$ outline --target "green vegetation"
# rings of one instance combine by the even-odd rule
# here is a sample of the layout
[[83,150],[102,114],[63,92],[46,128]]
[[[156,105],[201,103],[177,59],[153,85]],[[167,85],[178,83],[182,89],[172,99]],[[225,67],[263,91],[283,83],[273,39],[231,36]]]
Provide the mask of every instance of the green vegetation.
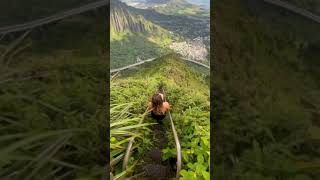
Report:
[[320,138],[319,113],[320,104],[319,65],[318,59],[319,55],[320,26],[298,16],[284,14],[282,9],[267,5],[262,2],[250,3],[250,1],[237,0],[217,1],[214,11],[219,15],[214,24],[215,50],[213,81],[213,114],[215,122],[213,127],[214,137],[212,145],[215,170],[213,176],[218,179],[307,179],[319,179],[320,175],[319,166],[320,155],[319,142]]
[[112,69],[135,63],[136,63],[137,59],[145,60],[151,58],[158,57],[168,53],[172,51],[168,47],[172,41],[171,36],[165,33],[159,33],[154,35],[152,34],[148,35],[141,33],[122,32],[120,33],[111,33],[111,37],[118,40],[111,40],[110,51],[110,55],[111,59],[110,65]]
[[[119,104],[115,104],[118,102],[113,101],[111,97],[110,105],[111,103],[110,112],[110,147],[111,151],[110,152],[110,165],[111,169],[110,171],[111,179],[115,179],[117,178],[124,177],[134,166],[134,165],[128,168],[130,169],[126,171],[122,171],[122,161],[125,155],[126,149],[129,142],[132,138],[135,138],[135,143],[132,150],[141,149],[141,147],[144,147],[149,144],[142,138],[149,130],[145,128],[148,124],[144,123],[140,123],[146,114],[131,113],[132,109],[136,105],[134,102]],[[112,84],[111,89],[115,88]]]
[[[18,179],[101,179],[105,173],[107,158],[106,140],[108,136],[106,132],[107,126],[105,116],[106,90],[105,86],[107,69],[105,44],[103,40],[105,36],[103,24],[104,15],[100,15],[101,18],[93,18],[89,16],[78,16],[73,18],[81,21],[69,21],[70,19],[49,25],[47,29],[40,32],[36,29],[23,41],[16,47],[10,51],[6,57],[1,59],[0,72],[0,122],[1,126],[0,141],[0,158],[1,178]],[[13,42],[7,36],[1,43],[1,52]],[[87,44],[91,44],[89,49]]]
[[123,3],[115,0],[111,3],[111,7],[110,46],[111,68],[116,68],[135,63],[138,59],[145,60],[149,58],[154,58],[165,54],[170,53],[169,46],[174,39],[178,39],[173,34],[159,26],[147,20],[142,16],[137,14],[130,8]]
[[[210,125],[209,118],[210,114],[209,89],[209,76],[201,73],[173,55],[168,55],[149,63],[145,64],[138,69],[125,72],[118,78],[111,81],[111,104],[135,103],[129,110],[133,117],[139,117],[145,112],[148,102],[151,97],[157,90],[160,82],[164,82],[168,100],[171,105],[171,112],[181,143],[183,162],[183,170],[181,171],[182,179],[209,179],[210,153],[209,146],[210,138],[209,133]],[[169,122],[167,118],[163,120],[167,130],[169,142],[167,147],[163,149],[163,160],[170,158],[175,158],[176,154],[173,136]],[[156,143],[151,141],[153,133],[147,131],[141,140],[137,142],[138,150],[133,156],[133,160],[139,160],[140,156],[151,147],[149,143]],[[147,118],[145,123],[154,123],[154,120]],[[139,146],[143,140],[145,146]]]

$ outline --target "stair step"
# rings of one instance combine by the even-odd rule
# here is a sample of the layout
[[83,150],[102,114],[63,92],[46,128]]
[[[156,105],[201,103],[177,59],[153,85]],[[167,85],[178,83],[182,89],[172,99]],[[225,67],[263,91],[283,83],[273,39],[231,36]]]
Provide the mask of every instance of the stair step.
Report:
[[161,164],[162,159],[161,156],[162,158],[162,153],[160,149],[156,148],[151,150],[146,154],[146,157],[148,157],[147,161],[149,161],[159,164]]
[[171,177],[172,177],[172,172],[169,167],[161,165],[155,164],[146,164],[143,168],[145,175],[145,176],[149,177],[153,179],[167,179]]

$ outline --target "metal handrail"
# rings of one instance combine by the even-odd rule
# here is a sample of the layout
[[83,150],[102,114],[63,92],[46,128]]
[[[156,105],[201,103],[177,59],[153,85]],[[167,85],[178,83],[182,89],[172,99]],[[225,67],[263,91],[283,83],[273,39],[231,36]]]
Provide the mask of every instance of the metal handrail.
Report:
[[110,73],[119,72],[123,70],[124,70],[137,66],[142,64],[146,62],[150,62],[156,59],[157,58],[152,58],[142,61],[132,64],[119,68],[113,69],[110,70]]
[[94,9],[105,6],[109,4],[109,0],[98,0],[100,1],[90,3],[86,5],[84,5],[80,7],[64,11],[53,15],[35,20],[25,23],[14,25],[4,27],[0,27],[0,34],[4,34],[21,31],[28,29],[30,29],[46,24],[63,19],[70,16],[78,14]]
[[320,23],[320,16],[310,11],[296,6],[288,2],[286,2],[282,0],[262,0],[266,3],[272,4],[276,6],[284,8],[292,12],[297,14],[314,21],[318,23]]
[[[128,164],[131,153],[131,150],[133,146],[133,141],[134,143],[135,136],[131,138],[128,144],[128,145],[125,156],[124,158],[122,167],[123,171],[127,170],[128,168]],[[145,116],[148,109],[147,109],[144,114],[139,123],[139,125],[142,124],[143,121]]]
[[[175,141],[176,150],[177,154],[177,160],[176,164],[177,168],[176,173],[176,179],[179,179],[180,175],[181,166],[182,162],[181,159],[182,161],[181,147],[178,135],[174,125],[170,111],[171,110],[168,110],[168,114],[169,116],[170,122],[174,137]],[[131,151],[135,137],[132,137],[129,142],[128,145],[125,156],[124,158],[122,167],[123,171],[128,169],[128,163],[131,153]],[[142,118],[139,123],[140,125],[143,121],[145,116],[148,108],[144,114],[143,118]],[[163,93],[165,94],[165,92],[163,89]]]
[[180,175],[181,165],[181,156],[182,158],[181,151],[181,147],[179,139],[174,125],[171,115],[170,111],[168,111],[169,116],[170,120],[173,133],[175,141],[176,148],[177,154],[177,163],[176,161],[177,168],[176,175],[176,179],[179,179]]
[[[147,62],[150,62],[155,60],[158,58],[151,58],[149,59],[135,63],[119,68],[114,69],[110,69],[110,73],[120,72],[121,71],[134,67],[138,66]],[[181,57],[182,60],[186,61],[199,65],[208,69],[210,69],[210,66],[203,64],[194,60],[192,60],[185,58]]]
[[182,57],[180,58],[186,61],[191,62],[195,64],[199,65],[208,69],[210,69],[210,66],[207,65],[194,60],[189,59]]
[[[174,137],[175,141],[176,150],[177,154],[177,160],[176,164],[177,168],[176,173],[176,179],[179,179],[180,175],[181,166],[182,162],[181,163],[182,156],[181,151],[181,147],[178,135],[174,125],[170,111],[171,110],[168,110],[168,114],[169,116],[170,122]],[[162,88],[163,93],[164,93],[164,97],[166,97],[165,93],[166,94],[164,89]],[[165,100],[166,102],[166,99]]]

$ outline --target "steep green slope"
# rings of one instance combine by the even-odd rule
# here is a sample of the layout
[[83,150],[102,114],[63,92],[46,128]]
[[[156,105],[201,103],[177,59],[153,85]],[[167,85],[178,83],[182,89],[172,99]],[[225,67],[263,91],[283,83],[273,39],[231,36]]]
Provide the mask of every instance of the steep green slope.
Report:
[[[182,179],[194,178],[203,179],[209,179],[210,153],[209,147],[210,143],[210,125],[209,118],[210,114],[209,77],[187,64],[183,61],[178,59],[172,55],[168,55],[135,70],[130,70],[111,82],[111,104],[134,103],[134,105],[129,111],[134,115],[145,113],[147,103],[151,97],[158,89],[160,82],[164,82],[168,100],[171,105],[171,111],[174,122],[180,138],[182,150],[183,164]],[[168,146],[163,149],[163,159],[172,158],[176,157],[174,141],[167,117],[164,121],[167,128],[167,136],[169,140]],[[149,147],[140,147],[132,159],[138,160]],[[154,132],[149,132],[139,141],[148,142],[152,144],[157,142],[150,142]],[[147,118],[146,122],[154,123],[154,120]]]
[[115,68],[134,63],[138,58],[143,60],[148,58],[157,57],[161,55],[165,54],[169,52],[169,46],[174,38],[175,38],[173,34],[157,25],[154,24],[135,12],[133,7],[129,9],[125,4],[120,2],[116,0],[113,0],[111,4],[110,21],[111,19],[110,28],[110,40],[111,64],[111,68]]
[[213,93],[214,139],[213,147],[215,166],[214,177],[218,179],[303,179],[319,179],[320,175],[319,166],[320,155],[319,142],[320,137],[319,114],[320,103],[319,64],[315,57],[319,57],[320,27],[319,25],[284,10],[264,3],[251,0],[227,0],[217,2],[214,10],[217,16],[214,26],[215,50],[213,81]]

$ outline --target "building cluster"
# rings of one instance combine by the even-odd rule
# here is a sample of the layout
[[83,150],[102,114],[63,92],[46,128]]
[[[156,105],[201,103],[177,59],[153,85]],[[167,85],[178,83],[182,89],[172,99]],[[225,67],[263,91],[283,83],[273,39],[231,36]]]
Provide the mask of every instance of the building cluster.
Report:
[[179,54],[188,59],[199,61],[205,61],[208,55],[208,51],[204,43],[203,44],[203,39],[200,37],[197,38],[193,39],[192,41],[176,42],[172,43],[170,46],[171,49],[175,52]]

